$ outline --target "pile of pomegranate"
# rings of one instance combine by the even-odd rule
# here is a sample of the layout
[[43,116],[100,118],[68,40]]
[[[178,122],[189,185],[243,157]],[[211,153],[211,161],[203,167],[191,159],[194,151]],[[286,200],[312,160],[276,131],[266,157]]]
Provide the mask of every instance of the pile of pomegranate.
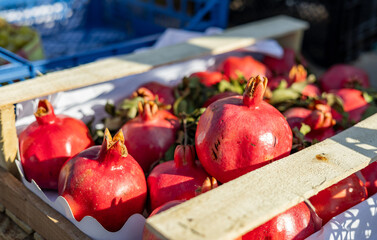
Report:
[[[80,120],[61,115],[55,115],[52,105],[46,100],[41,100],[35,114],[36,120],[20,134],[20,155],[26,178],[35,181],[42,189],[55,189],[67,200],[75,218],[79,221],[85,216],[93,216],[109,231],[118,231],[133,213],[142,213],[147,216],[156,214],[247,173],[332,136],[376,112],[377,92],[370,89],[368,75],[361,69],[347,65],[334,65],[318,79],[309,71],[305,60],[290,49],[285,49],[282,59],[266,57],[260,61],[250,56],[228,58],[217,64],[216,71],[195,72],[184,78],[175,88],[153,82],[142,86],[116,106],[108,103],[105,108],[109,116],[103,119],[104,131],[92,131]],[[312,204],[300,203],[243,236],[239,239],[305,239],[333,217],[377,192],[377,164],[372,164],[358,174],[354,174],[315,195],[308,200]],[[145,239],[155,239],[152,235],[145,231]]]

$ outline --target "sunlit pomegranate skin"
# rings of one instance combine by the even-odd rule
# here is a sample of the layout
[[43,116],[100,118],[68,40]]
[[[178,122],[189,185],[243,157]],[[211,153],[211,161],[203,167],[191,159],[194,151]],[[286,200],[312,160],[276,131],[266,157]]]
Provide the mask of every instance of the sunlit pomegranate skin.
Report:
[[215,95],[207,100],[203,105],[203,107],[207,107],[214,102],[221,99],[233,96],[236,96],[240,94],[233,92],[222,92],[224,93],[220,93]]
[[58,178],[60,170],[64,162],[78,153],[94,144],[90,134],[89,130],[82,121],[63,115],[55,115],[51,103],[46,100],[41,100],[38,105],[38,109],[35,115],[36,121],[30,124],[26,129],[22,131],[19,137],[20,156],[26,179],[29,181],[33,180],[37,183],[39,187],[46,189],[57,189],[58,185]]
[[365,185],[366,185],[369,196],[371,196],[377,193],[377,162],[374,162],[370,164],[365,168],[361,170],[361,173],[365,179]]
[[83,151],[65,163],[60,173],[59,180],[59,194],[66,199],[76,220],[81,221],[84,216],[92,216],[106,229],[113,232],[119,230],[131,215],[143,212],[147,194],[147,189],[146,180],[143,171],[139,165],[128,152],[123,142],[124,141],[122,131],[120,131],[112,138],[108,130],[106,130],[104,140],[102,146],[95,146]]
[[255,78],[251,78],[248,83],[243,97],[239,96],[230,97],[216,101],[209,106],[200,118],[197,129],[195,138],[198,157],[203,166],[208,173],[222,183],[227,182],[248,172],[263,166],[273,161],[289,155],[292,145],[292,132],[287,122],[284,117],[279,111],[269,104],[262,100],[267,84],[267,79],[258,76]]
[[304,202],[302,202],[282,213],[276,216],[267,222],[246,234],[242,236],[242,240],[260,240],[264,239],[273,240],[295,240],[304,239],[308,237],[316,231],[318,227],[314,219],[313,213],[307,206]]
[[190,75],[190,77],[197,77],[202,84],[208,87],[212,86],[222,81],[223,80],[229,81],[229,79],[224,75],[220,72],[214,72],[204,71],[202,72],[196,72]]
[[[348,113],[349,115],[348,119],[355,122],[359,122],[362,118],[363,113],[364,113],[369,106],[369,105],[364,98],[362,92],[356,89],[344,88],[343,89],[333,90],[329,92],[333,93],[341,98],[343,102],[343,107],[344,111]],[[342,117],[341,115],[334,110],[332,110],[332,113],[334,117],[337,121],[341,121]]]
[[291,108],[284,112],[283,114],[286,118],[289,125],[292,129],[296,127],[300,129],[304,123],[310,127],[310,132],[305,135],[305,139],[308,141],[316,140],[321,141],[327,138],[331,137],[336,134],[336,133],[332,127],[334,126],[336,122],[333,118],[331,111],[331,107],[327,103],[316,100],[315,104],[308,109],[301,107],[297,107]]
[[195,159],[195,151],[194,146],[185,145],[180,145],[176,147],[174,155],[174,161],[167,161],[156,166],[151,172],[147,180],[150,197],[150,201],[151,211],[166,203],[173,200],[187,200],[195,197],[202,187],[203,183],[209,176]]
[[[186,201],[187,200],[175,200],[168,202],[155,209],[149,216],[150,217],[151,217],[167,210],[182,203]],[[146,227],[144,227],[142,240],[159,240],[159,238],[158,238],[149,231],[148,230]]]
[[252,77],[256,77],[257,75],[261,75],[266,77],[270,77],[271,73],[269,69],[262,63],[256,60],[252,56],[238,57],[232,56],[224,60],[219,66],[219,71],[224,73],[223,74],[227,77],[234,80],[238,79],[242,76],[244,79],[246,81]]
[[[174,92],[173,88],[156,82],[150,82],[148,83],[143,85],[142,87],[147,89],[152,92],[155,96],[157,96],[159,101],[164,104],[171,105],[173,105],[175,101]],[[153,100],[155,99],[150,99]]]
[[370,87],[369,78],[367,74],[364,70],[350,65],[342,64],[338,64],[333,66],[324,73],[319,79],[322,90],[328,92],[332,90],[344,88],[353,88],[357,85],[364,87]]
[[366,199],[368,197],[368,193],[365,184],[358,178],[356,174],[353,174],[348,177],[333,185],[319,192],[317,195],[313,196],[309,199],[319,217],[322,218],[324,224],[330,220],[335,216],[341,213]]
[[151,165],[163,157],[165,153],[175,141],[176,133],[179,128],[179,122],[177,117],[165,110],[159,110],[156,104],[152,102],[147,102],[143,105],[139,103],[139,115],[122,126],[125,140],[125,144],[129,152],[141,166],[145,172],[149,172]]

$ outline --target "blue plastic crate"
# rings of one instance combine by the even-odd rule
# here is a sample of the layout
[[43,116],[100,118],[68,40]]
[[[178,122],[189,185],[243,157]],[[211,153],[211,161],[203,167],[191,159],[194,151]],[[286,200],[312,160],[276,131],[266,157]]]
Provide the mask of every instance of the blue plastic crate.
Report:
[[5,18],[8,22],[30,26],[37,30],[41,36],[46,59],[41,61],[29,62],[5,50],[0,48],[0,57],[12,63],[0,67],[0,83],[4,84],[33,77],[39,72],[43,72],[70,67],[89,62],[101,57],[128,53],[137,48],[150,46],[156,41],[160,33],[168,27],[179,28],[189,30],[202,31],[211,26],[225,28],[227,23],[229,0],[0,0],[0,17]]

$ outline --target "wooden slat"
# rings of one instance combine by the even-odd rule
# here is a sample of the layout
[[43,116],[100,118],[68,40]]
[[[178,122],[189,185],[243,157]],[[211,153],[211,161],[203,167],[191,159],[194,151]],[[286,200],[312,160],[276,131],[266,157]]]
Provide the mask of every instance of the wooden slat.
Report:
[[191,240],[200,239],[233,239],[244,234],[278,214],[306,199],[366,166],[377,159],[377,113],[357,125],[331,138],[243,176],[158,215],[147,220],[148,229],[162,239],[187,239]]
[[62,240],[69,239],[89,239],[86,235],[79,230],[64,217],[45,203],[29,190],[11,174],[0,167],[0,201],[5,207],[8,210],[14,214],[18,218],[24,222],[46,239]]
[[28,235],[27,233],[26,233],[18,226],[4,213],[0,213],[0,239],[5,240],[23,240],[27,239]]
[[253,44],[256,40],[268,38],[277,38],[294,33],[298,31],[302,31],[308,27],[307,23],[293,18],[282,16],[272,18],[234,28],[226,31],[221,35],[202,37],[194,39],[187,42],[150,51],[109,58],[70,69],[52,73],[34,79],[5,86],[0,88],[0,104],[4,105],[17,103],[23,101],[28,100],[62,91],[78,88],[115,79],[134,74],[145,72],[153,68],[164,65],[208,55],[222,53],[244,47]]
[[11,105],[6,105],[0,106],[0,167],[6,169],[13,174],[17,176],[17,171],[16,166],[14,163],[14,159],[16,158],[18,146],[18,141],[16,129],[15,124],[15,120],[14,107],[11,103]]

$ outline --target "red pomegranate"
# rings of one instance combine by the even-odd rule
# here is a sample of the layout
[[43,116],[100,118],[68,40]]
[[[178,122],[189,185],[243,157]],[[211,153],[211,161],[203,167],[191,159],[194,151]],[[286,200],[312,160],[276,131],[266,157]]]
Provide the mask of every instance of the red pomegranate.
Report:
[[270,72],[268,68],[262,63],[249,56],[242,57],[238,57],[232,56],[224,60],[219,66],[219,71],[224,73],[223,74],[230,79],[238,79],[242,78],[246,81],[252,77],[256,77],[257,75],[261,75],[266,77],[270,77]]
[[216,101],[208,107],[201,117],[198,124],[195,138],[198,157],[203,166],[208,173],[222,183],[229,181],[248,172],[263,166],[273,161],[289,155],[292,145],[292,132],[287,122],[284,117],[279,111],[269,104],[262,100],[267,84],[267,78],[258,76],[254,78],[251,78],[247,84],[243,97],[239,96],[230,97]]
[[367,190],[370,197],[376,193],[377,193],[377,162],[374,162],[370,164],[365,168],[361,170],[361,172],[362,175],[365,179],[365,185],[367,188]]
[[218,83],[222,80],[224,80],[229,81],[229,80],[226,76],[219,72],[214,72],[204,71],[202,72],[197,72],[190,75],[190,79],[192,77],[197,77],[202,84],[208,87],[212,86]]
[[[167,210],[184,202],[186,201],[184,200],[174,200],[169,202],[168,202],[161,206],[157,208],[151,213],[149,217],[151,217]],[[154,235],[153,235],[145,226],[143,230],[143,235],[142,239],[145,240],[160,240]]]
[[295,107],[287,110],[283,113],[288,123],[291,128],[292,129],[296,127],[299,129],[300,129],[305,118],[309,117],[312,112],[312,110],[306,108],[300,107]]
[[[359,122],[362,118],[362,116],[365,111],[369,106],[369,105],[364,98],[362,92],[358,90],[354,89],[345,88],[331,91],[331,93],[333,93],[338,96],[343,100],[343,110],[349,114],[349,120],[356,122]],[[341,121],[342,116],[334,110],[332,110],[332,113],[334,117],[337,121]]]
[[173,105],[175,101],[174,92],[173,88],[170,87],[156,82],[150,82],[148,83],[143,85],[142,87],[147,89],[151,91],[155,96],[158,96],[158,100],[162,103],[168,105]]
[[122,126],[122,129],[124,133],[125,143],[129,152],[136,160],[144,170],[144,172],[148,172],[152,164],[160,159],[175,141],[176,133],[179,128],[179,120],[172,114],[165,110],[159,110],[157,106],[153,101],[143,103],[145,104],[139,103],[139,115]]
[[242,240],[255,240],[259,239],[278,240],[292,240],[305,239],[315,232],[319,227],[316,223],[314,214],[307,206],[304,202],[302,202],[282,213],[276,216],[267,222],[246,234],[242,236]]
[[147,192],[146,180],[143,172],[140,166],[128,152],[124,144],[124,140],[122,131],[120,131],[112,138],[107,128],[102,146],[95,146],[83,151],[65,163],[60,173],[59,180],[59,194],[66,199],[76,220],[79,221],[85,216],[93,216],[106,229],[110,231],[116,231],[120,229],[131,215],[142,212],[144,208]]
[[[186,201],[187,200],[172,200],[160,206],[153,210],[153,212],[148,216],[151,217],[169,209],[182,203]],[[217,183],[216,179],[207,177],[203,183],[202,187],[197,191],[196,190],[196,195],[199,195],[212,189],[217,187]],[[146,227],[144,227],[143,234],[143,240],[157,240],[159,239],[152,234],[151,234]]]
[[336,134],[332,127],[336,122],[333,118],[331,113],[331,109],[328,105],[317,102],[311,109],[301,108],[303,107],[297,107],[289,109],[283,113],[286,118],[289,125],[292,129],[296,127],[300,129],[303,124],[310,125],[311,131],[305,135],[305,140],[310,141],[316,140],[321,141],[327,138],[331,137]]
[[279,86],[283,80],[287,82],[288,84],[289,78],[285,76],[277,76],[269,78],[268,85],[268,86],[272,91],[279,87]]
[[309,84],[305,86],[301,93],[304,96],[313,98],[317,98],[321,95],[321,91],[320,90],[316,85],[312,84]]
[[368,195],[367,190],[364,183],[355,175],[357,174],[353,174],[348,177],[329,187],[319,192],[317,195],[313,196],[309,199],[311,203],[314,207],[318,216],[322,218],[324,224],[332,218],[366,199]]
[[215,95],[207,100],[203,105],[203,107],[207,107],[214,102],[221,99],[233,96],[236,96],[240,94],[233,92],[222,92],[224,93],[220,93]]
[[364,87],[370,87],[369,79],[367,73],[363,70],[359,68],[349,65],[343,64],[339,64],[333,66],[324,73],[319,79],[322,90],[328,92],[332,90],[344,88],[352,88],[357,85]]
[[38,109],[34,114],[37,120],[30,124],[26,129],[22,131],[19,137],[20,156],[26,179],[29,181],[33,180],[37,183],[39,187],[47,189],[57,189],[58,185],[58,179],[60,170],[65,161],[78,153],[94,144],[87,127],[82,121],[63,115],[54,115],[54,109],[48,100],[40,100],[38,104]]
[[156,166],[151,172],[147,179],[150,199],[150,203],[151,211],[166,203],[173,200],[187,200],[196,196],[197,192],[201,190],[203,183],[209,176],[195,159],[195,151],[194,146],[185,145],[187,146],[180,145],[176,147],[174,154],[174,161],[167,161]]
[[292,49],[284,49],[284,53],[282,58],[278,58],[267,56],[266,55],[264,59],[263,62],[275,75],[287,75],[291,69],[296,63],[296,55],[294,50]]

